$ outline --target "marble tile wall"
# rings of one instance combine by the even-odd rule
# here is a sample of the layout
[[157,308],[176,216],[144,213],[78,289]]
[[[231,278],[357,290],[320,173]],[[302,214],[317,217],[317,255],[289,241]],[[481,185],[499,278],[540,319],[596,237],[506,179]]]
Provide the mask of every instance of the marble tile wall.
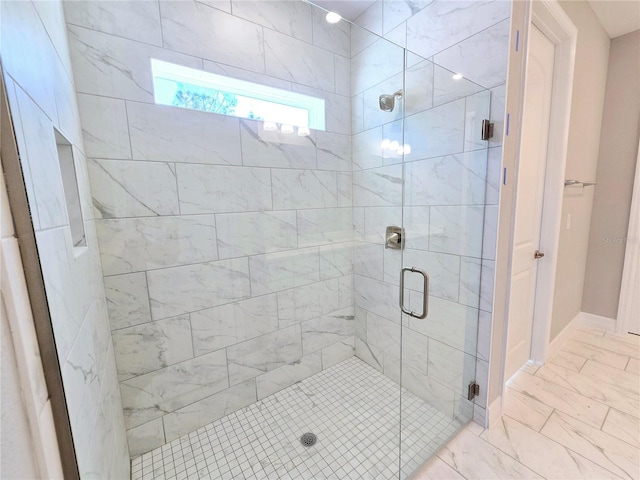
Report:
[[[499,188],[510,5],[503,1],[428,1],[378,0],[354,22],[365,28],[352,27],[351,63],[354,248],[353,259],[357,355],[398,382],[400,378],[400,328],[402,332],[402,385],[450,415],[472,418],[483,425],[486,397]],[[404,265],[424,268],[431,276],[430,314],[423,320],[400,316],[398,309],[400,258],[398,251],[383,248],[385,226],[402,224],[407,232]],[[407,48],[404,94],[393,112],[381,112],[377,96],[403,88],[403,47]],[[406,277],[410,308],[421,312],[422,297],[419,277]],[[384,138],[411,145],[411,153],[400,156],[380,147]],[[479,140],[479,123],[488,116],[495,124],[494,138],[487,142]],[[475,378],[482,391],[473,404],[466,400],[466,385]],[[461,73],[464,79],[452,80],[452,73]]]
[[[130,468],[120,393],[101,271],[95,220],[93,214],[83,139],[79,118],[62,1],[4,1],[1,5],[1,55],[10,108],[22,165],[60,365],[80,476],[95,479],[129,478]],[[62,177],[58,159],[54,129],[58,130],[72,145],[80,201],[86,235],[86,247],[73,247]]]
[[[431,322],[402,319],[405,384],[452,415],[473,416],[473,407],[462,396],[474,361],[479,383],[486,382],[495,242],[509,3],[505,2],[378,1],[355,22],[367,28],[327,25],[321,12],[302,2],[217,1],[65,2],[65,11],[106,291],[131,454],[138,455],[356,353],[389,376],[399,381],[400,318],[397,311],[399,257],[383,247],[384,226],[400,223],[404,197],[404,224],[409,234],[404,260],[426,265],[432,276]],[[301,139],[262,130],[260,122],[154,105],[150,57],[323,98],[326,105],[326,130]],[[402,88],[404,46],[409,49],[403,102],[405,107],[404,140],[413,150],[404,157],[379,149],[383,138],[402,138],[402,108],[382,113],[377,106],[378,95]],[[487,159],[486,145],[472,136],[490,108],[497,128]],[[476,418],[483,418],[484,396],[475,401]],[[416,303],[418,283],[410,278],[411,302]],[[450,70],[463,73],[464,80],[452,81]],[[459,367],[457,373],[443,367],[452,361]],[[465,25],[454,31],[447,25]]]
[[[130,452],[135,457],[354,355],[355,329],[351,251],[353,239],[350,76],[350,29],[347,23],[330,26],[321,13],[302,1],[67,1],[65,6],[70,48],[81,115],[103,272]],[[325,99],[327,129],[302,137],[264,131],[260,122],[154,104],[150,57]]]

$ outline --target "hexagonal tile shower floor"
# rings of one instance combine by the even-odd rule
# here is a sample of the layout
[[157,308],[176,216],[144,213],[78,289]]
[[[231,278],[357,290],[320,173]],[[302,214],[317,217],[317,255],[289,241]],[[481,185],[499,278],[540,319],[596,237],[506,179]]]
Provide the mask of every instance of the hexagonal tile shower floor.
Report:
[[[459,423],[426,403],[356,357],[352,357],[332,367],[141,456],[132,461],[132,480],[207,479],[399,479],[399,433],[400,395],[402,390],[402,478],[406,478],[460,428]],[[313,432],[317,437],[316,443],[308,448],[301,444],[300,438],[306,432]]]

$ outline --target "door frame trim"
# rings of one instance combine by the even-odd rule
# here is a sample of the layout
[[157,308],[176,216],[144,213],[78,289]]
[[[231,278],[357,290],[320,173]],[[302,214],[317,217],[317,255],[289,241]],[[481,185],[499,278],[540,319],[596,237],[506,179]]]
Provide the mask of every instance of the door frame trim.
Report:
[[539,364],[546,362],[549,345],[561,226],[564,191],[564,181],[568,149],[577,35],[577,29],[557,1],[544,0],[532,2],[531,22],[556,45],[547,155],[540,239],[540,250],[545,253],[545,259],[539,263],[536,285],[531,352],[531,360]]
[[631,324],[631,317],[638,314],[638,304],[640,301],[634,294],[640,287],[640,174],[640,142],[639,142],[634,184],[631,204],[622,278],[616,324],[616,331],[619,333],[627,333]]
[[[512,95],[508,90],[507,105],[507,114],[511,113],[517,131],[515,141],[505,138],[503,166],[512,165],[513,175],[507,176],[501,194],[498,226],[499,238],[496,255],[496,274],[501,273],[502,277],[496,277],[492,339],[492,360],[501,362],[490,369],[500,380],[491,384],[497,391],[490,392],[490,399],[499,398],[506,382],[505,371],[511,285],[517,180],[521,138],[522,110],[530,27],[533,22],[556,46],[556,57],[554,63],[554,81],[550,119],[543,213],[541,227],[540,250],[545,251],[545,258],[538,269],[532,338],[531,359],[538,364],[544,362],[548,353],[560,231],[564,190],[564,179],[568,146],[577,34],[577,28],[556,0],[535,0],[528,3],[524,25],[523,74],[516,65],[510,65],[510,81],[514,81]],[[490,418],[488,422],[492,423],[498,418]],[[500,231],[506,238],[500,238]],[[517,61],[515,54],[512,61]]]

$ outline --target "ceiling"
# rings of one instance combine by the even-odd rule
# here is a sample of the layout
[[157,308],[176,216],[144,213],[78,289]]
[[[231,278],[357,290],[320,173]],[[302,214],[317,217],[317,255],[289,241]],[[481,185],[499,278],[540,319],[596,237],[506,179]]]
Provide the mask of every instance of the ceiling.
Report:
[[344,18],[348,20],[353,21],[375,2],[375,0],[309,0],[313,3],[327,10],[337,12]]
[[[595,13],[604,29],[611,38],[614,38],[634,31],[640,29],[640,0],[588,0],[588,2]],[[375,2],[375,0],[309,0],[327,10],[337,12],[344,18],[348,20],[353,21]]]
[[640,29],[640,1],[636,0],[589,0],[589,4],[595,13],[604,29],[611,38],[614,38],[634,31]]

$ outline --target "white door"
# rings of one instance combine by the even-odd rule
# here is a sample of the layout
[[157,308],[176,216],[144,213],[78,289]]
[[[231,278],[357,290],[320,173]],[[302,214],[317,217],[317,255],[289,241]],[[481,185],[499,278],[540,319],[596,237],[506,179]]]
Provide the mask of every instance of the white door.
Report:
[[537,269],[538,262],[545,259],[536,259],[534,255],[539,246],[542,212],[552,92],[555,50],[555,45],[538,29],[532,24],[530,39],[525,84],[521,147],[518,175],[512,271],[505,371],[505,380],[509,378],[530,359],[536,289]]
[[640,335],[640,212],[640,145],[639,143],[635,177],[628,230],[623,273],[618,314],[618,321],[624,326],[626,331],[636,335]]

